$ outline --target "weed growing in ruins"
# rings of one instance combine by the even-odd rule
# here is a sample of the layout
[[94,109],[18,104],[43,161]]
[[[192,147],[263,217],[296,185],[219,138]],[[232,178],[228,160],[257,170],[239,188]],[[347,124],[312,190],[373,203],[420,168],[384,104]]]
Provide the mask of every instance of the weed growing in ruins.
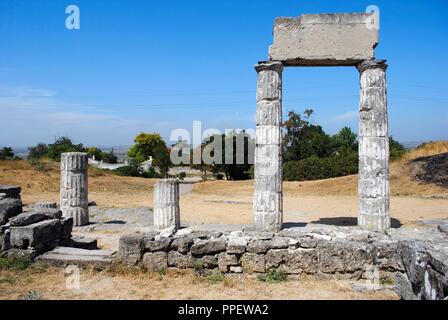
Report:
[[35,291],[29,291],[28,293],[20,297],[20,300],[40,300],[41,298],[41,296],[39,292]]
[[381,278],[380,280],[380,284],[383,286],[391,286],[395,284],[395,282],[393,278],[391,277],[387,277],[385,278]]
[[196,272],[198,272],[204,269],[204,265],[202,261],[196,261],[193,263],[193,267]]
[[13,284],[17,281],[16,280],[14,277],[7,275],[9,276],[7,276],[0,278],[0,284]]
[[208,276],[207,275],[207,280],[211,283],[213,284],[218,283],[225,281],[226,278],[224,273],[220,272],[221,273],[215,273]]
[[19,271],[27,269],[31,264],[31,260],[29,258],[25,257],[16,257],[12,258],[0,258],[0,270],[12,270]]
[[287,275],[285,272],[277,270],[271,270],[266,273],[258,275],[257,278],[260,282],[275,283],[282,282],[287,280]]

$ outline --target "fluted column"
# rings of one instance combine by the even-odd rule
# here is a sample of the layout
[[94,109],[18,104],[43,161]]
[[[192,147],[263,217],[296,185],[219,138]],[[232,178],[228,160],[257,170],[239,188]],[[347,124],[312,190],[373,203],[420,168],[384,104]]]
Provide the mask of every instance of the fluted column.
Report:
[[179,181],[176,179],[164,179],[157,182],[154,186],[153,202],[154,212],[154,226],[159,229],[163,229],[167,228],[174,227],[176,230],[180,228],[180,219],[179,196]]
[[360,111],[359,134],[359,177],[358,190],[359,198],[358,225],[373,231],[384,232],[390,227],[389,200],[389,150],[386,76],[387,64],[383,61],[366,60],[357,66],[360,73]]
[[253,200],[253,205],[254,225],[257,230],[270,231],[281,231],[283,220],[282,170],[282,160],[281,156],[282,142],[281,123],[282,125],[282,73],[283,67],[281,62],[265,62],[254,66],[258,74],[258,79],[256,99],[257,103],[256,116],[256,142],[254,172],[255,188]]
[[88,158],[86,153],[76,152],[70,152],[61,154],[61,160],[60,164],[61,172],[60,197],[60,206],[64,217],[73,218],[74,226],[81,226],[89,224],[88,199]]

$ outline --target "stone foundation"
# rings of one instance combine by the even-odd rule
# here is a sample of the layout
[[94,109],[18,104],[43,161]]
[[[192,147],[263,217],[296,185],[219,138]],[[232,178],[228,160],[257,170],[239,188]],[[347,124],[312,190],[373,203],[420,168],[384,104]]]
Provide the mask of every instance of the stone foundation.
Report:
[[39,255],[60,245],[69,245],[71,242],[71,233],[73,225],[73,218],[62,218],[62,213],[59,209],[55,208],[53,203],[42,203],[30,211],[22,212],[22,204],[20,200],[20,187],[0,186],[0,190],[7,190],[12,192],[4,192],[9,197],[0,201],[0,256],[26,256],[33,259]]
[[447,296],[448,238],[446,234],[432,229],[423,234],[428,238],[412,240],[415,236],[410,229],[397,229],[386,235],[356,228],[328,227],[307,229],[301,228],[285,229],[277,233],[245,231],[224,232],[212,231],[195,231],[183,228],[173,235],[156,232],[125,235],[120,238],[118,259],[128,265],[140,265],[149,271],[157,271],[168,268],[215,269],[225,273],[263,273],[273,269],[294,275],[306,274],[349,279],[368,279],[373,270],[378,271],[380,278],[393,278],[397,292],[405,299],[442,299]]

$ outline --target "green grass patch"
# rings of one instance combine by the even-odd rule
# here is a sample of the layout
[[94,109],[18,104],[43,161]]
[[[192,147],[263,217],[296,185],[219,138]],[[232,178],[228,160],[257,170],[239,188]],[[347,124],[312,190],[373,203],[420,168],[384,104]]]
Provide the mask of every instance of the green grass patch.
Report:
[[19,271],[27,269],[32,263],[32,261],[27,257],[15,257],[13,258],[0,258],[0,270],[12,270]]
[[214,283],[212,284],[223,282],[226,278],[224,273],[220,272],[221,273],[215,273],[208,276],[207,275],[207,279],[210,283]]
[[262,282],[273,283],[275,283],[282,282],[287,280],[287,275],[285,272],[277,270],[271,270],[267,272],[259,275],[258,274],[257,279]]
[[35,291],[29,291],[28,293],[20,297],[20,300],[40,300],[41,298],[41,296],[39,292]]
[[1,277],[0,280],[0,284],[13,284],[17,281],[16,280],[14,277],[7,275],[9,276]]

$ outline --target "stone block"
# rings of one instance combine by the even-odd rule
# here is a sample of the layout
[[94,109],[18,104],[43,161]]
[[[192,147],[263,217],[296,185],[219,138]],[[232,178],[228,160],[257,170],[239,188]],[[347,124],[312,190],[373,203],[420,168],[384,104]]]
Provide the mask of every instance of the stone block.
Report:
[[8,223],[9,219],[21,213],[22,213],[22,203],[20,199],[8,198],[6,199],[0,200],[0,225],[4,225],[4,224]]
[[299,274],[303,273],[310,274],[316,274],[318,270],[318,262],[317,251],[314,249],[304,249],[301,248],[297,249],[288,251],[288,259],[284,267],[284,271],[291,274]]
[[230,254],[241,254],[245,252],[246,250],[247,243],[247,239],[242,237],[230,237],[227,242],[226,252]]
[[205,268],[212,269],[217,267],[218,265],[218,255],[206,255],[199,258],[195,258],[194,260],[195,262],[193,263],[199,263]]
[[73,227],[73,218],[63,218],[59,220],[61,225],[61,233],[60,237],[65,240],[71,238],[72,231]]
[[256,101],[259,102],[263,100],[276,101],[274,100],[280,101],[282,96],[282,76],[281,76],[283,67],[280,62],[268,62],[266,63],[258,64],[255,68],[258,74],[258,78],[256,96]]
[[88,250],[94,250],[98,249],[97,243],[97,239],[95,238],[86,237],[82,236],[76,236],[71,239],[70,243],[71,247]]
[[49,201],[50,202],[38,202],[33,205],[33,209],[37,210],[46,209],[57,209],[57,204],[58,203]]
[[249,242],[247,246],[247,252],[252,253],[265,253],[270,249],[268,241],[258,240],[253,240]]
[[194,264],[194,260],[191,254],[190,253],[186,254],[182,254],[176,251],[170,251],[168,254],[168,264],[170,267],[185,268],[193,268]]
[[256,108],[256,125],[259,126],[271,125],[274,126],[281,126],[282,122],[281,115],[282,117],[281,106],[281,102],[279,101],[262,100],[257,103]]
[[257,125],[256,130],[256,136],[255,140],[256,144],[263,145],[280,145],[282,138],[281,126],[279,125]]
[[144,238],[144,247],[146,251],[154,252],[157,251],[169,251],[172,240],[172,238],[161,238],[152,240]]
[[149,252],[144,254],[143,257],[142,264],[145,269],[149,271],[152,271],[157,272],[164,269],[168,268],[168,256],[167,252],[160,251],[158,252]]
[[241,257],[241,265],[244,271],[247,272],[265,272],[266,268],[265,255],[263,254],[248,253],[244,253]]
[[120,237],[119,241],[119,245],[118,258],[123,262],[129,265],[134,265],[138,264],[141,260],[144,249],[144,245],[143,241],[144,237],[142,234],[127,234],[129,235],[124,235]]
[[193,244],[191,248],[191,251],[192,255],[205,255],[209,254],[218,253],[226,250],[226,244],[224,240],[220,239],[211,239],[209,240],[200,240]]
[[47,219],[47,217],[45,214],[38,212],[26,212],[18,215],[10,219],[9,222],[11,226],[24,226],[36,223]]
[[355,65],[364,60],[374,59],[374,49],[378,43],[378,29],[374,24],[378,16],[374,13],[349,13],[347,14],[305,14],[299,17],[289,18],[284,17],[275,19],[273,32],[274,36],[273,44],[269,47],[269,59],[283,62],[286,66],[308,66]]
[[52,220],[47,220],[35,223],[30,225],[24,226],[10,227],[11,234],[10,239],[11,246],[21,249],[34,248],[51,248],[52,246],[56,246],[61,233],[61,227],[58,219],[54,219]]
[[0,194],[3,194],[5,198],[21,199],[20,195],[21,191],[21,187],[17,186],[0,185]]
[[233,254],[230,254],[223,252],[218,255],[218,267],[220,271],[224,272],[228,272],[230,266],[237,266],[239,265],[237,256]]
[[183,254],[186,254],[190,249],[194,242],[192,237],[188,236],[184,236],[177,238],[173,239],[172,243],[171,244],[171,248]]
[[351,274],[358,272],[362,273],[374,264],[374,251],[371,246],[363,243],[347,242],[333,242],[331,243],[323,244],[318,246],[318,267],[320,272],[327,274],[333,274],[337,273],[346,274],[344,273]]

